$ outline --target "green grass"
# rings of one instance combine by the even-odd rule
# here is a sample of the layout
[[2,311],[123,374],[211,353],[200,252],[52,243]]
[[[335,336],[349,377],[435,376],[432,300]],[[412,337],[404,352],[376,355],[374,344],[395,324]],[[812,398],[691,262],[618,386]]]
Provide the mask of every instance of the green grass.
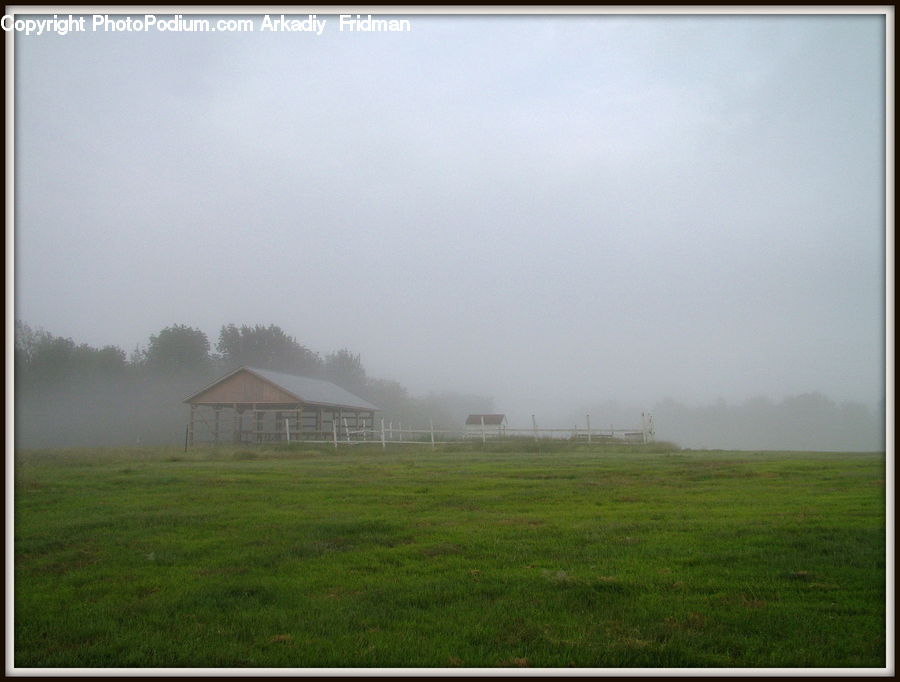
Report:
[[15,471],[15,576],[14,665],[22,667],[885,667],[885,463],[883,454],[688,452],[654,447],[624,448],[522,443],[514,450],[505,444],[396,449],[334,449],[298,446],[261,448],[92,450],[17,453]]

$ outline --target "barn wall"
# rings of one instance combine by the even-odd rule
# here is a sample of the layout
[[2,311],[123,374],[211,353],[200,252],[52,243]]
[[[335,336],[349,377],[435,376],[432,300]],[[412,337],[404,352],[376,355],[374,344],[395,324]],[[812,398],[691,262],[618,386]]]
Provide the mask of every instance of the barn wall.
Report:
[[[286,440],[285,421],[289,424],[292,441],[305,439],[331,441],[334,435],[333,428],[337,426],[338,438],[343,441],[348,437],[347,429],[352,430],[353,440],[374,438],[374,417],[373,413],[342,412],[338,409],[305,407],[302,411],[297,409],[252,409],[238,410],[225,406],[218,408],[202,405],[191,408],[190,443],[246,443],[281,442]],[[358,430],[364,428],[370,431],[363,437]]]
[[190,402],[197,403],[294,403],[296,399],[280,389],[248,372],[242,371],[214,386]]
[[486,437],[499,437],[505,435],[505,426],[487,424],[483,427],[479,424],[477,425],[465,425],[465,430],[467,437],[471,437],[475,436],[480,437],[483,432]]

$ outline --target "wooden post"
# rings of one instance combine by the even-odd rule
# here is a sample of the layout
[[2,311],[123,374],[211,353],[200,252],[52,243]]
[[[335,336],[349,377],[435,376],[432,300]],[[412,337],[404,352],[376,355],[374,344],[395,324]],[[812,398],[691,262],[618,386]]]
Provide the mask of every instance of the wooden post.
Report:
[[214,407],[214,432],[213,436],[214,444],[217,445],[219,444],[219,435],[220,415],[221,407]]
[[432,450],[434,450],[435,449],[435,445],[434,428],[433,420],[430,420],[430,430],[431,442]]
[[382,417],[381,422],[381,439],[383,450],[386,449],[385,428],[384,420]]
[[348,425],[347,419],[343,417],[342,418],[343,426],[344,428],[346,441],[349,443],[351,439],[350,436],[350,431]]
[[186,426],[185,436],[184,451],[187,452],[188,447],[188,443],[190,431],[190,425]]
[[187,445],[193,446],[194,429],[195,415],[196,406],[192,403],[190,406],[190,418],[188,426],[188,432]]
[[538,439],[538,435],[536,421],[534,413],[532,416],[533,430],[535,443]]
[[389,440],[393,441],[393,425],[392,419],[389,423],[388,428],[388,432]]
[[287,416],[284,420],[286,438],[286,442],[290,443],[291,440],[290,435],[290,431],[289,416]]
[[587,438],[588,444],[591,444],[591,434],[590,415],[588,414],[586,415],[587,431]]
[[334,418],[334,414],[332,412],[333,440],[335,449],[337,450],[338,446],[337,423]]
[[482,438],[483,446],[486,442],[486,438],[485,427],[484,416],[482,415],[480,419],[481,419],[481,426]]
[[296,436],[297,440],[302,440],[303,429],[302,416],[302,407],[296,411],[297,430],[296,428]]
[[240,431],[242,416],[238,409],[237,405],[235,403],[234,407],[233,424],[233,442],[236,444],[240,443],[241,435]]

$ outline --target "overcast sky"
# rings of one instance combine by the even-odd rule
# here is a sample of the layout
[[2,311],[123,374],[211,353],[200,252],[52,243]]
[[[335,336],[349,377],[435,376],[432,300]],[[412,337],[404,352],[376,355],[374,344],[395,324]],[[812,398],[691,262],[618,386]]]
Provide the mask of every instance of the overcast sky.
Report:
[[132,349],[175,322],[201,328],[215,345],[221,324],[276,324],[322,355],[345,346],[360,354],[370,375],[399,380],[415,394],[447,389],[486,394],[519,424],[536,411],[610,400],[647,406],[665,397],[696,403],[821,391],[836,400],[878,401],[884,392],[884,18],[880,16],[759,16],[413,16],[411,33],[339,33],[333,15],[324,33],[94,33],[15,37],[15,317],[78,342]]

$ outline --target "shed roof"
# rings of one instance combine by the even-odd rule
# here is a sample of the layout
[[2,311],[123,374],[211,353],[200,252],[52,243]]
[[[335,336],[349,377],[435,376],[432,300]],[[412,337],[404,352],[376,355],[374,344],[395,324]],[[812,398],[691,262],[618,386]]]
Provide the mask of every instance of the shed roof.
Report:
[[465,421],[466,425],[480,425],[482,422],[482,417],[484,425],[501,425],[506,419],[505,414],[470,414]]
[[250,367],[241,367],[187,398],[184,402],[203,402],[198,399],[205,393],[240,372],[249,373],[275,386],[282,391],[297,399],[300,403],[355,409],[369,411],[379,411],[378,407],[330,382],[313,378]]

